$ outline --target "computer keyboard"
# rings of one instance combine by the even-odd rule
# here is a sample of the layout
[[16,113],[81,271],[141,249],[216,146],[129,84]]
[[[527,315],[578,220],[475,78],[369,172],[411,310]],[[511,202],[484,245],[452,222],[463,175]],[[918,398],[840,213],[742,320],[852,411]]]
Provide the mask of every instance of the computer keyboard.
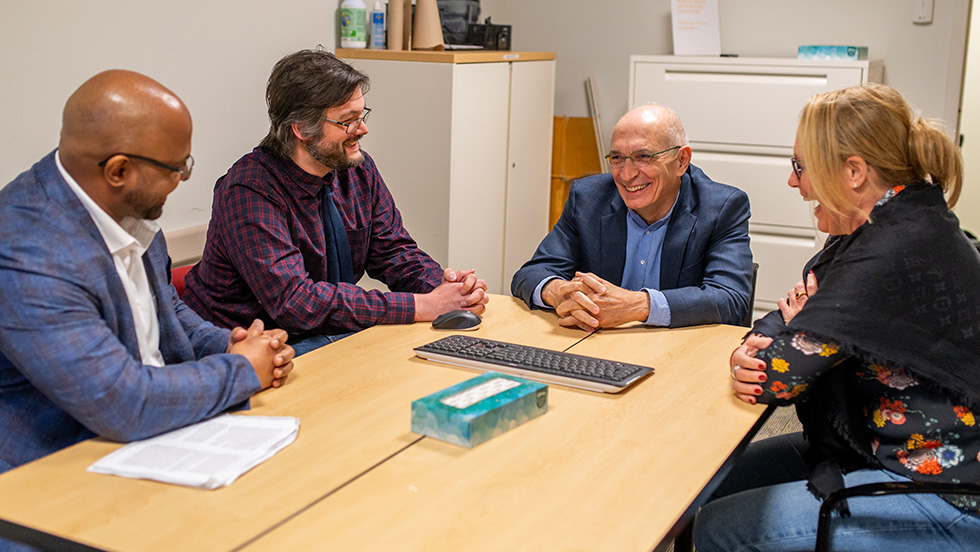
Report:
[[414,349],[418,357],[430,360],[488,371],[504,372],[534,380],[601,392],[618,393],[653,372],[653,368],[527,346],[461,335],[452,335]]

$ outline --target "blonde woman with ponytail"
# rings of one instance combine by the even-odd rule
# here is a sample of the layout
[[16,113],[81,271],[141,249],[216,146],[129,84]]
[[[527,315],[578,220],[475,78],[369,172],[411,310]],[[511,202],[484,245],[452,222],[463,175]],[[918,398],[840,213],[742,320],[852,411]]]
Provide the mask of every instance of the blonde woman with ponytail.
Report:
[[[732,387],[736,397],[748,403],[795,404],[805,433],[776,437],[752,444],[696,519],[695,539],[698,552],[745,550],[813,550],[821,500],[838,489],[868,483],[918,481],[980,483],[980,311],[980,256],[964,235],[951,209],[959,195],[964,173],[958,149],[939,125],[918,115],[898,92],[885,85],[869,84],[814,96],[802,110],[788,184],[813,204],[817,227],[830,235],[824,249],[806,264],[801,281],[779,303],[779,309],[758,320],[742,345],[730,356]],[[980,537],[980,506],[976,497],[920,494],[851,499],[841,504],[830,535],[834,550],[976,550]]]

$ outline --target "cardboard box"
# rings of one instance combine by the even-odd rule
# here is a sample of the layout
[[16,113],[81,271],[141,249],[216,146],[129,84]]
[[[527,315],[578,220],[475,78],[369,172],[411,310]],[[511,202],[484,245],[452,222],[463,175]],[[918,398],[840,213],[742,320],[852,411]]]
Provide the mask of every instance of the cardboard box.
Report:
[[411,428],[413,432],[471,448],[520,425],[547,412],[548,385],[506,374],[488,372],[464,382],[412,402]]
[[575,180],[602,172],[602,161],[597,144],[592,119],[588,117],[555,116],[553,123],[553,144],[549,217],[549,229],[553,227],[559,218],[568,196],[571,183]]

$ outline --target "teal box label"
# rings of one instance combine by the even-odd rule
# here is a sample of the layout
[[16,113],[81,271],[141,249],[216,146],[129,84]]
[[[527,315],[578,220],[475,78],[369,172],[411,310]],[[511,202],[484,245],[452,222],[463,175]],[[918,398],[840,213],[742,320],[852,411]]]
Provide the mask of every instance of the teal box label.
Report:
[[466,447],[471,448],[547,412],[548,385],[505,374],[489,372],[412,402],[411,431]]
[[868,48],[860,46],[812,45],[798,46],[798,59],[831,60],[866,60],[868,57]]

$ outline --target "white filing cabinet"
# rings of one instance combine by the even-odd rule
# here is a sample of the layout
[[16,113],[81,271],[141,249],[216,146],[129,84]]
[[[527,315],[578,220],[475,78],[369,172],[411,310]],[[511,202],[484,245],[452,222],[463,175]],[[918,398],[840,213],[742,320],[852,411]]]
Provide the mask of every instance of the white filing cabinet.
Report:
[[365,102],[373,111],[368,124],[369,133],[362,141],[363,147],[375,160],[415,241],[441,265],[459,269],[475,268],[492,293],[509,293],[511,276],[530,257],[547,232],[554,101],[555,53],[533,52],[439,52],[364,50],[338,50],[337,55],[368,75],[372,83]]
[[776,308],[776,302],[801,278],[803,265],[822,245],[827,235],[818,232],[810,208],[786,183],[791,171],[790,162],[799,113],[809,98],[816,94],[867,82],[881,82],[883,67],[879,61],[820,61],[789,59],[657,56],[634,55],[630,57],[629,105],[633,106],[653,101],[676,110],[684,124],[693,152],[692,162],[714,180],[736,186],[746,191],[751,201],[750,237],[754,260],[760,265],[754,306],[757,316]]

